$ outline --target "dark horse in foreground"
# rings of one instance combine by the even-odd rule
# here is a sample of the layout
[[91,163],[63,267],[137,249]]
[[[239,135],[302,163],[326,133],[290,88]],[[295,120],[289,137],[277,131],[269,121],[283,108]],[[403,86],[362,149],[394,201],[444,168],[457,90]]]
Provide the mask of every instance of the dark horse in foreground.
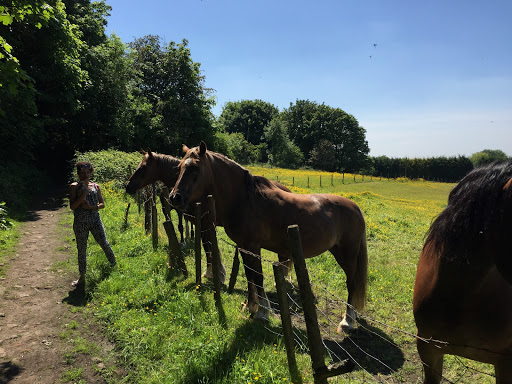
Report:
[[456,355],[495,365],[496,384],[512,383],[512,242],[512,159],[502,163],[494,163],[472,171],[450,193],[447,207],[432,224],[419,260],[414,291],[413,310],[418,332],[417,348],[425,370],[425,384],[438,383],[442,380],[443,360],[444,354]]
[[[262,248],[275,252],[283,263],[291,259],[287,238],[287,226],[295,224],[299,225],[305,258],[316,256],[329,250],[346,273],[348,293],[348,308],[339,328],[344,327],[353,328],[357,310],[362,310],[366,300],[367,274],[367,254],[365,228],[365,222],[361,211],[355,203],[341,196],[326,194],[299,195],[284,191],[264,177],[254,176],[247,170],[235,162],[224,156],[207,150],[205,142],[201,142],[201,146],[191,149],[184,147],[187,151],[180,164],[180,176],[171,194],[174,204],[184,207],[210,194],[215,198],[217,224],[223,226],[227,234],[241,249],[259,255]],[[242,251],[244,265],[248,282],[248,296],[247,307],[255,318],[268,319],[269,304],[264,290],[261,259]]]

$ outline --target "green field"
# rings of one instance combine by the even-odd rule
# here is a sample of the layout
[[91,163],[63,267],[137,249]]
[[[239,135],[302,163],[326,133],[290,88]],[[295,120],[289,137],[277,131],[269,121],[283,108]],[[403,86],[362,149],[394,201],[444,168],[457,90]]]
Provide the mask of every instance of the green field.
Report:
[[[103,189],[107,207],[102,213],[108,236],[119,261],[119,270],[110,273],[106,259],[95,242],[90,240],[87,290],[91,293],[84,301],[76,303],[79,309],[100,319],[130,372],[124,382],[142,383],[291,383],[278,315],[267,324],[252,321],[240,305],[246,298],[247,283],[242,268],[233,294],[222,291],[222,311],[218,311],[213,300],[212,286],[205,282],[199,286],[195,285],[193,243],[189,242],[184,248],[189,277],[184,279],[177,271],[167,269],[167,238],[161,225],[158,247],[153,250],[151,236],[144,234],[143,213],[139,213],[133,198],[114,188],[114,184],[104,184]],[[331,193],[343,195],[355,201],[361,208],[366,218],[369,255],[369,284],[367,306],[358,329],[350,335],[340,336],[334,332],[344,310],[343,302],[347,295],[343,272],[329,252],[306,261],[316,295],[319,319],[327,345],[334,353],[333,357],[326,354],[326,363],[340,355],[338,348],[343,347],[358,362],[355,372],[328,380],[333,383],[384,382],[421,383],[422,371],[415,345],[415,327],[412,314],[412,299],[416,265],[428,226],[445,205],[453,184],[433,183],[420,181],[373,179],[350,175],[335,175],[331,186],[331,174],[308,171],[291,171],[267,168],[248,168],[254,173],[282,181],[297,193]],[[445,362],[445,378],[461,383],[489,383],[495,380],[485,372],[492,372],[490,366],[450,357]],[[313,383],[311,363],[305,344],[305,332],[299,314],[296,324],[297,358],[303,383]],[[277,255],[264,251],[265,286],[271,301],[276,301],[271,262],[277,260]],[[229,274],[234,253],[233,242],[218,228],[218,237],[223,261]],[[131,203],[127,228],[123,224],[127,203]],[[297,297],[297,290],[290,285],[290,296]],[[318,182],[322,173],[322,187]],[[307,176],[311,185],[307,189]]]

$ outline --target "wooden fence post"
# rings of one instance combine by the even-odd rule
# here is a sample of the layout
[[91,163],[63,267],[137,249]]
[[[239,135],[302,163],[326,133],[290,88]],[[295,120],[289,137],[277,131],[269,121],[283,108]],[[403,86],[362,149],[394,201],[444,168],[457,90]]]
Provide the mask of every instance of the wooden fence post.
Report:
[[128,226],[128,216],[131,204],[132,203],[128,203],[125,213],[124,219],[123,228],[127,228]]
[[320,174],[320,187],[322,187],[322,177]]
[[315,384],[327,384],[327,378],[352,371],[354,367],[354,363],[348,359],[334,365],[328,367],[325,365],[324,352],[324,348],[317,319],[315,303],[315,297],[312,291],[306,266],[300,235],[299,227],[295,224],[288,227],[288,235],[289,247],[292,252],[297,279],[299,287],[299,293],[303,307],[310,352],[314,374],[314,380]]
[[307,188],[309,188],[309,175],[308,177],[307,181],[308,179],[307,184]]
[[195,240],[195,254],[196,276],[196,284],[199,285],[201,284],[201,250],[202,246],[201,241],[201,203],[197,202],[195,209],[195,229],[196,233]]
[[169,260],[169,266],[172,268],[179,268],[182,272],[185,277],[187,277],[188,273],[182,252],[177,238],[175,229],[172,221],[167,219],[163,224],[167,234],[169,241],[169,250],[168,254]]
[[293,328],[288,303],[285,280],[283,269],[283,265],[280,263],[273,263],[274,275],[276,283],[276,288],[283,331],[284,342],[287,354],[288,365],[291,378],[293,383],[302,384],[302,379],[296,361],[295,350]]
[[152,210],[150,197],[149,196],[149,192],[147,187],[144,192],[144,203],[145,223],[145,231],[148,235],[151,231],[151,210]]
[[208,195],[207,199],[208,201],[208,208],[210,216],[210,224],[208,229],[210,232],[210,237],[212,248],[212,268],[214,287],[214,297],[217,305],[221,305],[221,291],[220,268],[220,257],[216,233],[216,224],[215,226],[216,218],[215,203],[214,199],[212,195]]
[[151,220],[152,244],[154,249],[156,249],[158,245],[158,217],[156,205],[156,187],[154,182],[152,185],[151,213]]

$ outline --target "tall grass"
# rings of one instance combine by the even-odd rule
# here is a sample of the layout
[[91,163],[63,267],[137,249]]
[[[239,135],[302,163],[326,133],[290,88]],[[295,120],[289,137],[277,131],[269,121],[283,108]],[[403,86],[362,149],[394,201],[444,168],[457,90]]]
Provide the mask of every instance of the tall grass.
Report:
[[[167,242],[161,225],[159,246],[153,250],[151,238],[144,231],[144,215],[139,213],[133,199],[116,189],[115,183],[102,184],[107,208],[101,212],[108,236],[118,260],[119,268],[110,272],[107,260],[97,244],[91,240],[88,252],[87,298],[83,303],[83,311],[96,317],[103,322],[107,334],[114,340],[130,373],[123,381],[133,383],[291,383],[278,317],[272,316],[268,325],[252,321],[240,304],[246,297],[247,284],[242,270],[232,295],[222,291],[223,312],[216,308],[211,284],[195,285],[193,243],[183,245],[189,277],[185,278],[178,272],[167,268]],[[361,342],[374,356],[387,363],[390,370],[363,357],[360,363],[370,373],[364,374],[359,367],[354,373],[334,378],[329,382],[342,383],[369,381],[420,383],[422,375],[421,365],[416,353],[412,312],[412,297],[416,265],[428,226],[445,205],[452,184],[382,180],[330,185],[330,179],[326,177],[326,185],[293,186],[288,180],[291,173],[297,182],[307,176],[308,172],[250,168],[253,173],[269,175],[269,171],[280,172],[280,178],[297,193],[329,192],[343,195],[357,202],[366,217],[369,254],[369,284],[365,326],[374,332],[354,335],[351,340]],[[344,273],[328,252],[307,261],[308,268],[314,280],[345,301],[347,296]],[[453,358],[446,362],[445,376],[462,383],[490,381],[488,377],[471,370],[461,377],[466,365],[488,371],[490,367]],[[297,347],[298,366],[304,383],[313,383],[311,364],[306,349]],[[221,227],[217,229],[223,261],[230,271],[234,248]],[[270,297],[274,291],[271,263],[264,263],[265,285]],[[131,203],[127,227],[122,226],[127,203]],[[264,260],[278,260],[275,254],[263,251]],[[318,305],[322,306],[322,299],[319,295]],[[159,208],[160,222],[164,219]],[[337,310],[340,317],[344,307]]]

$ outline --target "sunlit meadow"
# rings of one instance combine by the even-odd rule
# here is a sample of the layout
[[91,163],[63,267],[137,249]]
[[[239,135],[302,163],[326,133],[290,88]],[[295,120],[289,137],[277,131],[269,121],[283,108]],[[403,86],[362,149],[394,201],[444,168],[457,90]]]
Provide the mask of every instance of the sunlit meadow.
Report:
[[[106,259],[97,244],[90,239],[88,254],[87,298],[83,303],[82,310],[98,318],[104,325],[105,330],[116,346],[130,372],[124,382],[165,383],[291,383],[278,316],[273,316],[267,325],[252,321],[240,305],[246,298],[247,285],[242,267],[233,294],[227,294],[225,286],[222,293],[222,311],[218,310],[213,299],[212,285],[204,281],[202,285],[195,284],[193,241],[183,244],[189,276],[185,278],[178,271],[168,269],[167,240],[163,226],[159,226],[159,245],[153,249],[151,236],[144,232],[144,213],[140,212],[134,199],[115,189],[114,184],[104,184],[103,193],[108,207],[101,212],[108,236],[118,260],[119,268],[110,272]],[[415,329],[412,313],[412,298],[416,265],[426,233],[431,222],[443,208],[453,184],[433,183],[423,181],[393,180],[318,172],[249,167],[251,172],[285,183],[294,193],[334,193],[352,199],[361,207],[366,219],[369,256],[369,285],[366,310],[363,314],[365,327],[373,330],[374,336],[359,339],[376,359],[386,360],[392,348],[391,371],[374,363],[361,362],[368,373],[363,373],[359,366],[353,373],[329,379],[332,383],[347,383],[369,381],[420,383],[422,379],[421,365],[417,356],[414,337]],[[343,272],[329,252],[307,261],[319,305],[323,305],[322,293],[316,289],[317,284],[341,300],[346,300],[347,295]],[[455,358],[447,360],[445,377],[464,383],[491,381],[488,376],[475,373],[461,375],[468,363]],[[313,378],[310,359],[305,348],[297,348],[297,357],[302,383],[313,383]],[[219,247],[229,276],[234,254],[233,242],[218,228]],[[265,284],[270,297],[275,291],[270,261],[277,261],[276,255],[263,251]],[[124,225],[125,213],[129,202],[128,222]],[[344,309],[341,305],[333,310],[341,315]],[[479,370],[489,371],[489,367],[476,365]],[[158,205],[159,221],[164,221]],[[173,220],[176,226],[177,217],[173,211]]]

